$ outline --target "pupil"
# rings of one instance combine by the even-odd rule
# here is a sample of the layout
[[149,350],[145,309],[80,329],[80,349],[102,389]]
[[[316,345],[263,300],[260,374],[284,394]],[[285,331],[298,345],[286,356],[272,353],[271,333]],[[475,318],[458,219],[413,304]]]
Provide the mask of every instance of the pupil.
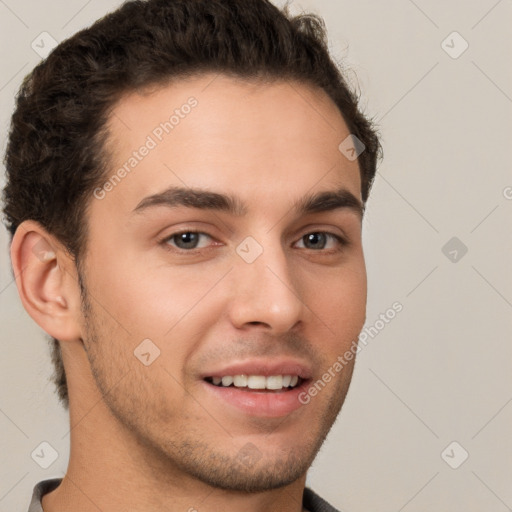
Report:
[[319,246],[323,248],[325,244],[325,234],[321,233],[312,233],[308,235],[306,235],[306,245],[310,244],[314,248],[318,248]]
[[198,238],[198,233],[186,232],[188,233],[183,233],[179,235],[178,236],[178,244],[176,244],[182,248],[193,248],[197,244]]

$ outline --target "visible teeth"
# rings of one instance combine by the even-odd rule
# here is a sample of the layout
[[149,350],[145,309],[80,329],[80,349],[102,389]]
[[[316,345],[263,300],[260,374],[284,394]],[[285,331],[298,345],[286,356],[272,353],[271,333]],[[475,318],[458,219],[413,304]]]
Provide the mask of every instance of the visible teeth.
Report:
[[278,390],[282,388],[283,386],[283,377],[281,376],[270,376],[266,378],[266,388],[269,389],[274,390]]
[[244,375],[240,375],[217,377],[212,377],[211,381],[214,385],[228,387],[232,385],[239,388],[246,388],[258,390],[264,389],[273,390],[280,390],[284,388],[294,388],[298,383],[300,378],[296,375],[273,375],[268,377],[259,375]]
[[247,382],[248,380],[246,375],[237,375],[233,377],[233,382],[236,387],[247,387]]
[[225,376],[223,377],[222,378],[222,385],[226,387],[232,385],[234,380],[232,376]]
[[266,387],[266,378],[263,376],[249,376],[247,380],[247,386],[251,389],[265,389]]

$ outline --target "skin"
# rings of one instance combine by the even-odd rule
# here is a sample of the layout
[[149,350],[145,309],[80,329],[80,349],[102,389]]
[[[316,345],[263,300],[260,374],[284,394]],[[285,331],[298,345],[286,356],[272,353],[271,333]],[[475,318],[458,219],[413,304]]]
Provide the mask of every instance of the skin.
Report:
[[[292,357],[312,366],[311,383],[317,380],[356,339],[365,321],[366,273],[361,241],[361,214],[349,207],[300,215],[293,208],[294,202],[314,193],[346,189],[361,202],[361,184],[357,161],[348,161],[337,148],[350,133],[338,109],[321,89],[283,81],[263,85],[207,74],[146,92],[126,94],[116,106],[109,121],[111,161],[110,177],[172,112],[194,95],[199,104],[128,175],[101,199],[91,198],[87,212],[88,240],[80,275],[84,289],[82,298],[75,262],[56,239],[34,221],[24,221],[14,236],[11,254],[21,300],[31,316],[48,333],[60,340],[69,386],[71,456],[63,484],[42,499],[45,512],[84,511],[240,511],[300,512],[306,473],[343,404],[353,371],[354,359],[307,404],[279,418],[247,414],[210,395],[201,374],[215,367],[246,360]],[[235,195],[248,211],[240,217],[225,211],[161,205],[133,213],[142,199],[174,185]],[[264,251],[253,263],[247,263],[235,250],[248,235],[254,238]],[[148,367],[133,355],[142,340],[149,338],[161,353]],[[204,232],[195,251],[180,249],[174,233],[188,230]],[[346,238],[347,246],[329,236],[311,245],[304,236],[311,233],[331,233]],[[36,256],[42,246],[48,251],[44,261]]]

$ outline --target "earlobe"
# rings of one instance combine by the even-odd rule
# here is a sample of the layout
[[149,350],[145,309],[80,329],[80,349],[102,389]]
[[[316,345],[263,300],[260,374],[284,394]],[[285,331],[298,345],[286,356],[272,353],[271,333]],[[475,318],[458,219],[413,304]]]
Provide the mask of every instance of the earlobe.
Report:
[[13,269],[20,298],[26,311],[43,330],[55,338],[63,341],[79,339],[81,335],[79,323],[80,305],[80,295],[74,262],[58,241],[51,235],[37,222],[30,220],[20,224],[13,238],[11,246],[11,258]]

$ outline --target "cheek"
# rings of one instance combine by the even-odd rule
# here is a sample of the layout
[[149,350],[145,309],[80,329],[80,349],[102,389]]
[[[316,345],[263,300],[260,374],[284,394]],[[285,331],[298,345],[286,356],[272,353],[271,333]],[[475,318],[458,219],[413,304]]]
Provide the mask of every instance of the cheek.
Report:
[[366,316],[367,284],[364,262],[339,270],[323,281],[321,292],[312,295],[313,299],[311,308],[329,328],[334,335],[334,343],[338,346],[341,341],[344,345],[349,344],[357,338],[364,324]]
[[173,335],[177,328],[182,328],[188,321],[191,316],[197,316],[198,311],[203,313],[202,322],[208,323],[208,315],[201,306],[203,301],[215,287],[220,271],[217,267],[215,270],[205,268],[199,272],[194,265],[185,265],[181,267],[173,267],[162,265],[154,266],[140,258],[131,258],[127,257],[118,263],[102,264],[95,273],[95,294],[102,305],[113,318],[135,337],[163,339]]

